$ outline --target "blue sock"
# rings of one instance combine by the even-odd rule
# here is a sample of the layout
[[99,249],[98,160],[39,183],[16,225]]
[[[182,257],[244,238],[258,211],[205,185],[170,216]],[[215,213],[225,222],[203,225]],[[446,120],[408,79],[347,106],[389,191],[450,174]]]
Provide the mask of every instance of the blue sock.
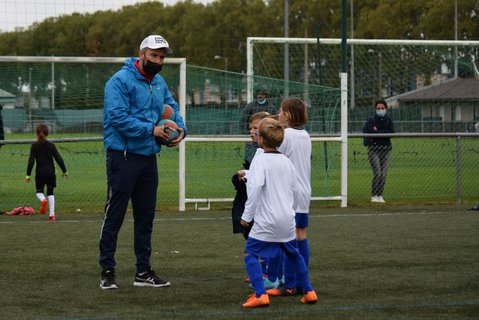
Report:
[[282,265],[283,261],[283,253],[279,252],[277,256],[268,259],[268,270],[267,274],[270,281],[275,282],[277,279],[282,277],[282,273],[283,272],[279,273],[280,265]]
[[309,279],[308,268],[307,268],[303,258],[300,254],[295,262],[296,268],[296,276],[297,286],[303,290],[302,294],[306,294],[309,291],[313,290],[313,287]]
[[296,288],[296,269],[294,261],[291,261],[285,254],[283,259],[284,265],[284,271],[285,281],[284,285],[287,289],[291,289]]
[[261,266],[259,262],[258,258],[248,253],[244,258],[246,270],[250,278],[251,283],[254,289],[256,296],[258,299],[261,295],[267,293],[264,287],[264,283],[263,279]]
[[278,277],[280,280],[284,278],[284,264],[285,256],[283,251],[281,254],[281,259],[278,268]]
[[296,272],[296,276],[297,286],[302,289],[302,293],[305,294],[309,291],[313,291],[312,285],[311,285],[308,273],[308,269],[304,261],[304,258],[299,254],[293,259],[295,260],[291,261],[294,265]]
[[298,242],[298,248],[301,255],[303,256],[305,264],[307,269],[309,265],[310,253],[310,252],[308,240],[307,238],[299,241]]
[[266,259],[259,257],[259,259],[261,266],[262,270],[262,274],[267,274],[268,272],[268,266],[269,262],[268,260],[270,259]]

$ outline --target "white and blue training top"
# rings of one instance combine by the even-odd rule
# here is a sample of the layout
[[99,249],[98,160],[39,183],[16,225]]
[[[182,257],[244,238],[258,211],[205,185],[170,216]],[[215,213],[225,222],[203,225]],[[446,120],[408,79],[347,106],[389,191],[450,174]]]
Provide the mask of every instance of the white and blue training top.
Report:
[[299,185],[299,189],[295,199],[294,209],[296,213],[309,213],[309,210],[311,198],[311,158],[312,146],[311,139],[307,131],[301,128],[286,128],[283,141],[278,150],[291,160],[295,168]]
[[247,175],[247,180],[246,184],[248,197],[242,219],[250,223],[254,218],[254,223],[249,236],[257,240],[269,242],[288,242],[296,239],[295,228],[294,196],[297,189],[297,175],[293,165],[287,157],[278,152],[266,152],[262,153],[257,153],[254,157]]

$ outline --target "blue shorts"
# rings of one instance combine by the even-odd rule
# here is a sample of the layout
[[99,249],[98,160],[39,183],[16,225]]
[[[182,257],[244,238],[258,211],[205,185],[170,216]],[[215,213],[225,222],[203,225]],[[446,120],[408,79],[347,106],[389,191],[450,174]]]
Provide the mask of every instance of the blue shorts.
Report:
[[264,258],[271,258],[277,256],[280,252],[284,252],[288,256],[295,253],[297,250],[299,253],[297,246],[297,240],[295,239],[291,241],[283,243],[279,242],[269,242],[257,240],[253,238],[248,237],[245,248],[245,253],[250,254]]
[[307,228],[309,225],[309,214],[305,213],[296,213],[295,216],[296,228]]

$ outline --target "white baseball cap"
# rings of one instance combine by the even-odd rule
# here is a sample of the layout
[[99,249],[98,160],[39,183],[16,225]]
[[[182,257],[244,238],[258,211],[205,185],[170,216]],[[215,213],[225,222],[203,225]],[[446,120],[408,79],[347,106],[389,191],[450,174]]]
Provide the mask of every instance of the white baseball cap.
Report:
[[140,45],[140,50],[142,50],[146,48],[155,49],[165,48],[166,49],[168,54],[172,54],[172,49],[170,48],[168,43],[162,36],[158,35],[150,35],[143,40]]

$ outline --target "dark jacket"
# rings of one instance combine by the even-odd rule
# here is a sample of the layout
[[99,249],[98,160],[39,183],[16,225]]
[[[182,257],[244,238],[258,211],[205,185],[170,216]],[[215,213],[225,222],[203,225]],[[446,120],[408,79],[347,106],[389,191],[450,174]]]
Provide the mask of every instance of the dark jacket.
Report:
[[55,145],[48,141],[46,141],[43,143],[36,142],[32,144],[29,158],[28,162],[26,175],[30,176],[34,165],[36,160],[36,176],[46,176],[55,175],[55,171],[54,160],[58,163],[63,173],[67,172],[64,162],[57,149]]
[[[0,140],[4,140],[5,139],[4,134],[3,119],[2,114],[2,110],[3,108],[0,104]],[[3,146],[1,145],[0,145],[1,148]]]
[[[379,134],[384,133],[395,133],[393,120],[391,119],[387,113],[384,117],[381,117],[375,114],[375,115],[369,118],[366,122],[363,127],[363,133],[375,133]],[[374,138],[368,137],[364,139],[364,146],[382,146],[391,148],[391,142],[389,137],[382,137]],[[373,130],[375,126],[378,130]]]
[[277,114],[277,107],[269,103],[268,99],[265,104],[261,105],[256,100],[252,102],[251,102],[245,106],[245,108],[241,111],[240,120],[240,129],[243,134],[248,134],[249,132],[249,118],[254,114],[258,112],[265,111],[273,115]]

